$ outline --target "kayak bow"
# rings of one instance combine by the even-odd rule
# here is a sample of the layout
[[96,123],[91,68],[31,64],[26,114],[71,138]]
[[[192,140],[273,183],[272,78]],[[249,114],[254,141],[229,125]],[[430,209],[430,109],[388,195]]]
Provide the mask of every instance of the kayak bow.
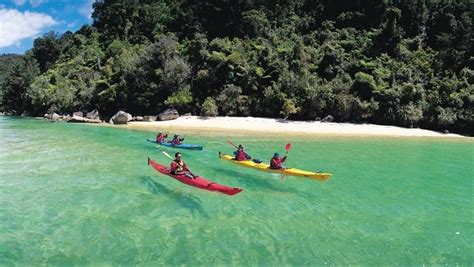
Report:
[[299,176],[317,180],[324,181],[330,178],[333,175],[329,173],[317,172],[313,172],[301,170],[293,168],[279,169],[271,169],[269,164],[263,163],[257,163],[251,160],[239,161],[234,160],[234,156],[223,154],[219,151],[219,157],[224,160],[229,161],[241,166],[254,169],[261,171],[281,174],[289,176]]
[[243,190],[239,188],[233,188],[229,187],[204,179],[203,177],[197,176],[193,179],[188,178],[185,174],[180,174],[176,175],[170,174],[170,168],[167,167],[156,162],[149,158],[148,159],[148,165],[151,165],[154,169],[163,174],[171,177],[185,184],[195,187],[210,191],[214,191],[222,193],[228,195],[234,195],[239,193]]

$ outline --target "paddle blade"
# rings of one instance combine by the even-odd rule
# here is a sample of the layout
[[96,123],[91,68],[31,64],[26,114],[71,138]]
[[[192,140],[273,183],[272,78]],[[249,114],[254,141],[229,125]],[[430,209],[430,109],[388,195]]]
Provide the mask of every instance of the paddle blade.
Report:
[[287,143],[285,147],[285,149],[287,152],[291,149],[292,145],[291,143]]
[[233,146],[237,148],[237,147],[232,141],[228,140],[227,141],[228,143]]
[[173,158],[171,157],[172,156],[167,153],[168,152],[162,151],[162,152],[163,154],[170,159],[173,160]]

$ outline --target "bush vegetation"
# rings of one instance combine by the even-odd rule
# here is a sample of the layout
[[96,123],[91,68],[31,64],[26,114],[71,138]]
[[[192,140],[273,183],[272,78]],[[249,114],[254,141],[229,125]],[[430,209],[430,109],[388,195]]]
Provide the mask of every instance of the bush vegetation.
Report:
[[330,115],[337,121],[366,122],[445,130],[473,135],[474,69],[473,4],[468,1],[392,1],[260,0],[198,0],[104,0],[94,3],[93,24],[84,26],[75,33],[48,33],[36,39],[31,50],[20,56],[4,55],[0,61],[1,108],[12,113],[41,114],[48,111],[63,112],[96,108],[104,115],[110,115],[122,108],[134,114],[155,114],[169,106],[175,106],[179,111],[210,116],[217,115],[279,117],[304,120],[312,120]]

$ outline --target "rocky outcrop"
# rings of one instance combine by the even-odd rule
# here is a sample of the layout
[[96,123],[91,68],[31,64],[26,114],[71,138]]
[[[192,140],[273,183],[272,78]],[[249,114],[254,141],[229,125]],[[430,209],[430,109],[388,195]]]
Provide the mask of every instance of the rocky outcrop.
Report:
[[132,118],[132,121],[143,121],[144,118],[141,116],[136,116]]
[[76,123],[100,123],[103,122],[99,119],[91,119],[83,117],[76,116],[72,116],[67,122]]
[[73,122],[77,122],[96,123],[101,123],[102,121],[98,119],[90,119],[82,117],[82,112],[74,112],[72,116],[72,117],[68,114],[62,115],[58,115],[58,114],[54,112],[52,113],[48,113],[44,114],[44,118],[53,121]]
[[72,114],[73,118],[74,116],[77,117],[84,117],[84,113],[81,111],[77,111]]
[[328,115],[321,120],[323,122],[333,122],[334,118],[332,115]]
[[64,115],[63,114],[59,120],[61,121],[68,122],[73,118],[68,114]]
[[65,122],[82,123],[99,123],[103,122],[99,119],[90,119],[82,116],[80,116],[84,114],[81,112],[74,112],[72,117],[68,114],[62,115],[57,115],[59,114],[52,112],[54,113],[48,113],[44,115],[44,118],[53,121]]
[[179,114],[177,110],[173,108],[169,108],[161,113],[157,116],[160,121],[171,120],[177,119],[179,116]]
[[132,115],[123,111],[118,111],[110,120],[109,122],[115,124],[127,124],[129,120],[130,121],[133,119]]
[[60,119],[61,117],[61,116],[54,112],[52,113],[46,113],[44,116],[44,118],[51,120],[55,120],[55,121]]
[[89,119],[95,119],[93,120],[99,119],[100,121],[100,115],[98,110],[96,109],[93,110],[87,113],[85,117]]

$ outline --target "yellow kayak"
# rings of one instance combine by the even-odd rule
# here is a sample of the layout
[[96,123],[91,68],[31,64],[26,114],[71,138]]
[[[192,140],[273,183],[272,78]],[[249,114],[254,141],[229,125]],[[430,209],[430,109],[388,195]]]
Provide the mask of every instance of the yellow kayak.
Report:
[[262,171],[282,174],[290,176],[300,176],[318,180],[324,181],[330,178],[333,175],[329,173],[315,172],[311,172],[297,169],[293,168],[281,169],[271,169],[269,164],[263,163],[256,163],[251,160],[239,161],[234,160],[234,156],[223,154],[219,152],[219,158],[223,159],[245,167],[256,169]]

